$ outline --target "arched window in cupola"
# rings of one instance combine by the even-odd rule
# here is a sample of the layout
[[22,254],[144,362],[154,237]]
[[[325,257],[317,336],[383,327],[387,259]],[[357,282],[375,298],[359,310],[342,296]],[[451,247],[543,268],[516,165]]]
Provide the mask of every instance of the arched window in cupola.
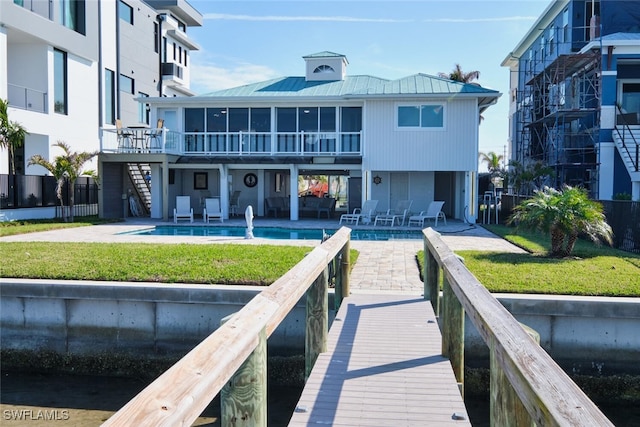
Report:
[[313,72],[314,74],[321,73],[335,73],[335,71],[332,66],[326,65],[321,65],[316,68],[315,68]]

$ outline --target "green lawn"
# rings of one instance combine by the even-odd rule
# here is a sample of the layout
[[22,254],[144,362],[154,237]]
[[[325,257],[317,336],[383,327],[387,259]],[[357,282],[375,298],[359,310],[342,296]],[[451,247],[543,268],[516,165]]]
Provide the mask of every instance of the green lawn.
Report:
[[[640,256],[603,246],[598,246],[588,241],[579,241],[571,259],[546,258],[545,254],[549,248],[549,238],[540,233],[517,230],[511,227],[491,225],[486,228],[530,252],[525,254],[520,254],[474,251],[462,251],[456,252],[464,258],[466,266],[490,292],[554,294],[594,296],[640,296]],[[419,253],[418,257],[421,265],[423,254]]]
[[[0,265],[0,277],[75,280],[136,281],[171,283],[269,285],[289,270],[311,251],[311,247],[288,246],[216,244],[208,245],[170,244],[92,243],[24,242],[0,242],[2,261]],[[41,221],[26,221],[21,224],[16,222],[1,226],[0,231],[10,230],[12,234],[88,225],[95,222],[81,222],[70,224]],[[350,254],[352,265],[357,261],[358,251],[351,249]]]
[[32,220],[12,221],[0,222],[0,237],[26,233],[46,231],[67,228],[72,228],[98,224],[113,223],[113,220],[100,220],[95,216],[90,217],[75,217],[73,223],[66,223],[59,220]]

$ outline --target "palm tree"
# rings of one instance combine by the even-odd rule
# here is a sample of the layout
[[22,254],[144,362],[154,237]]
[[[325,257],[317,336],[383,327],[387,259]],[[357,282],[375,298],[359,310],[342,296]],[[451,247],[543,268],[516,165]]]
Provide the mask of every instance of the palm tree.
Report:
[[[56,189],[56,193],[61,205],[63,218],[66,223],[68,221],[73,222],[74,218],[73,210],[74,204],[74,189],[75,182],[80,175],[87,175],[96,176],[93,171],[81,173],[81,169],[85,163],[98,154],[98,152],[71,152],[69,145],[62,141],[59,141],[52,146],[61,148],[65,154],[55,157],[54,162],[50,162],[41,155],[34,155],[29,160],[29,165],[38,165],[44,167],[53,175],[57,182]],[[67,179],[71,188],[69,200],[69,208],[70,212],[69,219],[65,213],[62,191],[63,185]]]
[[547,187],[534,193],[533,197],[514,208],[514,213],[508,218],[508,224],[512,224],[549,233],[551,238],[551,249],[549,255],[553,257],[565,257],[570,255],[580,234],[585,235],[598,244],[602,240],[612,244],[612,230],[606,221],[601,203],[590,200],[585,190],[577,187],[565,186],[562,191]]
[[455,64],[454,68],[451,72],[447,73],[440,72],[438,75],[439,77],[444,78],[463,83],[471,83],[479,78],[481,72],[477,71],[464,72],[461,68],[460,64]]
[[23,145],[25,138],[28,133],[24,127],[20,124],[9,120],[8,115],[8,102],[0,98],[0,148],[7,149],[9,152],[10,166],[10,174],[15,176],[15,151]]
[[486,153],[480,152],[479,155],[481,161],[485,163],[489,172],[493,176],[499,174],[502,170],[501,166],[504,156],[496,153],[492,151]]

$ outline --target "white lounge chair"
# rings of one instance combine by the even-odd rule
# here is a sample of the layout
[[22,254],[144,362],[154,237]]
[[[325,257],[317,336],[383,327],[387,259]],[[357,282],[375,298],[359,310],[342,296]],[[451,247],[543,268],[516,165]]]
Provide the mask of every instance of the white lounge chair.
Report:
[[357,225],[360,222],[367,224],[372,222],[375,216],[378,200],[366,200],[362,208],[355,208],[351,214],[345,214],[341,215],[339,223],[340,225],[344,221],[345,223]]
[[421,211],[418,215],[410,216],[408,224],[410,226],[414,225],[424,227],[424,221],[428,219],[434,219],[436,228],[438,224],[438,219],[442,219],[446,226],[446,218],[444,214],[441,209],[445,202],[443,201],[432,201],[426,211]]
[[412,203],[412,200],[400,200],[394,209],[389,209],[386,213],[378,214],[375,218],[374,225],[378,225],[378,221],[382,224],[388,224],[394,226],[396,222],[400,225],[404,225],[405,221],[409,214]]
[[209,223],[209,219],[214,219],[219,220],[223,223],[223,214],[221,209],[220,200],[217,198],[205,198],[205,206],[203,212],[203,219],[205,223]]
[[190,196],[176,196],[176,206],[174,209],[174,223],[176,223],[181,219],[188,219],[193,224],[193,209],[190,204]]

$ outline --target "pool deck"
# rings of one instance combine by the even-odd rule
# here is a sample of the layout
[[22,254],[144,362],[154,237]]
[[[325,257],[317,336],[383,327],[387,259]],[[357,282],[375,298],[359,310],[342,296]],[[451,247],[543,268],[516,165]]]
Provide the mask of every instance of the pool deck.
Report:
[[[421,295],[423,291],[423,283],[420,279],[416,265],[416,253],[423,248],[422,240],[402,240],[374,241],[352,240],[351,247],[359,251],[360,255],[351,276],[351,292],[356,293],[381,293]],[[176,225],[172,222],[166,222],[144,218],[133,218],[119,223],[108,224],[1,237],[0,242],[48,241],[53,242],[92,242],[169,244],[170,243],[215,244],[224,243],[317,246],[320,240],[277,240],[260,238],[248,239],[230,236],[158,236],[117,234],[162,225]],[[506,252],[523,252],[523,250],[511,244],[480,226],[449,219],[447,225],[440,224],[435,230],[440,232],[445,243],[453,250],[476,250]],[[297,221],[290,221],[286,219],[273,219],[255,218],[253,227],[307,228],[333,230],[340,228],[337,219],[325,220],[305,219]],[[354,226],[349,224],[349,228],[363,230],[410,230],[419,231],[419,227],[399,227],[362,225]],[[246,227],[245,219],[239,217],[222,222],[209,223],[211,227],[224,226]],[[192,224],[180,221],[179,226],[205,226],[201,219]]]

